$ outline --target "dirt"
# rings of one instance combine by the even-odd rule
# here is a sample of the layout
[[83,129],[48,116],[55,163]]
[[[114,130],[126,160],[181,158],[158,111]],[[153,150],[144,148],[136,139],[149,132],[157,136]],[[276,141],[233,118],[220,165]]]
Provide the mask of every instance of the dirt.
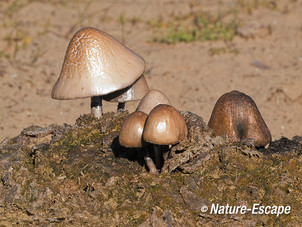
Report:
[[[145,150],[139,149],[123,148],[118,142],[118,135],[122,124],[128,113],[106,113],[101,120],[94,119],[90,114],[81,116],[74,125],[59,125],[53,124],[43,128],[34,126],[26,128],[17,137],[3,141],[0,145],[0,221],[1,226],[27,225],[90,226],[212,226],[224,225],[231,226],[301,226],[301,215],[302,199],[301,171],[302,137],[295,137],[292,141],[285,138],[272,142],[267,149],[258,150],[244,145],[227,143],[228,141],[214,135],[200,116],[185,111],[181,113],[185,119],[189,133],[186,139],[168,149],[161,175],[149,174],[144,161]],[[206,212],[201,212],[201,208],[206,206],[210,209],[211,204],[252,207],[255,202],[265,206],[291,206],[290,213],[284,214],[256,215],[249,212],[245,214],[210,214],[210,210]],[[147,148],[152,155],[152,145]]]
[[[18,225],[103,226],[194,226],[198,225],[255,226],[302,226],[301,208],[302,96],[302,14],[302,0],[261,1],[251,0],[204,0],[178,1],[174,0],[136,1],[70,0],[2,0],[0,6],[0,134],[0,224],[6,226]],[[117,107],[116,103],[104,102],[105,116],[100,120],[82,114],[89,113],[90,99],[67,100],[59,101],[50,98],[51,89],[59,75],[68,43],[75,32],[86,25],[105,30],[144,58],[147,63],[145,77],[151,89],[159,89],[168,96],[171,102],[182,114],[189,130],[188,138],[171,148],[165,147],[164,157],[165,161],[160,175],[149,174],[144,162],[145,151],[122,148],[117,141],[121,125],[127,114],[135,110],[138,102],[126,103],[126,113],[112,113]],[[258,149],[240,144],[231,144],[225,139],[215,136],[207,126],[213,107],[220,96],[232,90],[238,90],[252,97],[259,109],[273,137],[273,141],[267,148]],[[272,215],[213,215],[201,212],[201,207],[217,203],[251,207],[254,202],[267,206],[276,205],[291,205],[291,214],[278,216]],[[184,28],[193,31],[189,34]]]
[[[232,90],[238,90],[252,97],[257,105],[272,134],[273,140],[279,139],[283,136],[290,138],[302,134],[302,54],[302,23],[301,17],[302,0],[258,1],[200,1],[196,0],[188,1],[159,0],[153,1],[138,0],[134,1],[90,1],[53,0],[49,1],[25,0],[17,1],[5,0],[0,2],[0,91],[0,139],[18,135],[23,128],[33,125],[46,126],[53,123],[61,124],[66,123],[73,124],[80,114],[89,113],[89,99],[69,100],[58,101],[50,98],[51,89],[59,75],[67,46],[74,33],[83,26],[91,26],[105,31],[115,37],[144,58],[147,64],[145,75],[150,88],[158,89],[165,93],[177,109],[190,111],[199,115],[207,122],[216,101],[223,94]],[[237,10],[236,18],[240,23],[232,40],[197,40],[190,42],[177,41],[172,44],[161,42],[152,42],[158,31],[168,31],[170,21],[181,21],[204,12],[216,16],[230,9]],[[104,103],[104,111],[114,111],[117,103]],[[130,112],[135,109],[138,103],[126,103],[126,107]],[[222,20],[228,20],[227,16]],[[193,26],[193,22],[187,27]]]

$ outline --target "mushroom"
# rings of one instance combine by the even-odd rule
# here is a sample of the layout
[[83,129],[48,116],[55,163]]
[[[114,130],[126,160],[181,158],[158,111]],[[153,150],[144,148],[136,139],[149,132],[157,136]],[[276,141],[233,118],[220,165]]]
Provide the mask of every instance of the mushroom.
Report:
[[128,115],[122,125],[119,136],[119,142],[122,146],[130,148],[142,148],[144,142],[142,138],[143,131],[146,119],[148,115],[144,113],[139,111],[140,112],[134,112]]
[[171,105],[171,104],[167,96],[162,93],[161,91],[154,89],[152,90],[150,90],[141,100],[136,110],[137,111],[141,111],[147,114],[149,114],[152,109],[156,106],[160,104],[164,104]]
[[102,115],[102,96],[127,87],[134,83],[142,74],[145,69],[145,60],[129,49],[110,35],[100,30],[91,27],[87,27],[79,30],[72,38],[67,49],[61,73],[53,88],[51,96],[55,99],[71,99],[91,97],[91,113],[99,119]]
[[[140,111],[136,112],[134,112],[128,115],[122,125],[119,136],[119,143],[123,146],[129,148],[140,148],[145,147],[145,143],[142,137],[144,127],[146,119],[148,115]],[[144,158],[149,169],[151,173],[157,174],[158,172],[151,158],[150,157],[148,150],[146,148],[146,154],[145,158]]]
[[256,147],[263,147],[271,142],[272,137],[270,132],[257,107],[253,99],[245,94],[238,91],[232,91],[221,96],[216,103],[209,121],[208,126],[214,131],[216,135],[225,136],[226,134],[231,142],[239,142],[246,143],[252,145]]
[[148,117],[147,117],[143,133],[143,137],[144,141],[151,143],[154,145],[155,164],[158,169],[162,168],[163,160],[162,153],[160,145],[173,145],[179,142],[184,139],[187,135],[188,130],[184,118],[180,114],[173,106],[164,104],[160,104],[151,110],[151,111]]
[[115,92],[109,94],[104,96],[103,97],[104,100],[112,102],[118,102],[117,112],[123,112],[125,107],[125,102],[139,100],[143,98],[145,94],[149,91],[149,88],[145,78],[143,74],[140,78],[131,85],[130,86]]

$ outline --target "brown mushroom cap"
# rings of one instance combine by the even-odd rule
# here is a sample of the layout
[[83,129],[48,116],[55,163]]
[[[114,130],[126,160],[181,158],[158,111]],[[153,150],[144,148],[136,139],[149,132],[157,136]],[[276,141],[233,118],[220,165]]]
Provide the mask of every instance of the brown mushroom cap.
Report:
[[160,104],[164,104],[171,105],[171,104],[167,96],[162,93],[161,91],[153,89],[154,90],[150,90],[141,100],[136,110],[137,111],[141,111],[147,113],[145,114],[149,114],[152,109],[156,106]]
[[257,147],[261,147],[271,142],[271,134],[256,105],[252,98],[248,96],[243,93],[236,91],[232,91],[221,96],[216,103],[209,121],[208,126],[213,129],[216,134],[221,136],[228,135],[231,142],[238,142],[250,139],[254,140],[254,145]]
[[104,100],[112,102],[122,102],[133,101],[142,99],[149,90],[149,88],[145,78],[143,74],[140,78],[131,85],[130,86],[115,92],[109,94],[102,97]]
[[143,142],[142,137],[144,127],[147,116],[145,113],[141,112],[134,112],[130,114],[129,114],[125,120],[121,128],[119,136],[119,142],[122,146],[127,147],[129,147],[138,148],[143,146]]
[[87,27],[79,30],[73,37],[68,46],[65,57],[60,76],[53,88],[52,93],[52,98],[59,99],[72,99],[104,95],[124,88],[134,83],[142,74],[145,68],[145,61],[138,55],[129,49],[110,35],[98,29]]
[[184,118],[180,114],[173,106],[164,104],[159,104],[152,110],[147,118],[144,129],[143,136],[144,141],[155,144],[160,145],[165,145],[176,144],[187,136],[187,127]]

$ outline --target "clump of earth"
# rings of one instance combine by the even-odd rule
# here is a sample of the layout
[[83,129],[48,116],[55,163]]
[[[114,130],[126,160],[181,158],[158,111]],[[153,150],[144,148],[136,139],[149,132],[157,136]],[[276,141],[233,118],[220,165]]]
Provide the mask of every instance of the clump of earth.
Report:
[[[160,175],[154,175],[149,173],[144,161],[145,149],[123,148],[118,142],[119,130],[128,113],[106,113],[99,121],[90,115],[80,116],[74,125],[59,125],[53,124],[46,127],[33,126],[26,128],[16,137],[2,141],[0,145],[0,223],[5,226],[16,225],[39,225],[58,224],[66,226],[167,226],[226,225],[258,226],[269,225],[289,225],[298,226],[302,224],[302,179],[302,137],[296,136],[292,139],[282,138],[273,142],[266,148],[258,149],[241,144],[230,144],[227,138],[216,137],[200,117],[190,112],[181,111],[188,128],[188,137],[176,145],[163,147],[165,161]],[[242,214],[210,214],[212,204],[253,207],[253,203],[265,206],[290,206],[290,212],[286,214],[253,214],[249,212]],[[147,148],[152,154],[152,145]],[[206,205],[208,211],[201,212]]]

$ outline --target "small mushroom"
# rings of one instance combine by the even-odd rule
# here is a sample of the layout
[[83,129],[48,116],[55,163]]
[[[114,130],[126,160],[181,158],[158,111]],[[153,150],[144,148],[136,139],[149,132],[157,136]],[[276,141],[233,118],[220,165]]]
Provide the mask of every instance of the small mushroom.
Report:
[[173,145],[179,142],[184,139],[187,135],[187,127],[184,118],[180,114],[173,106],[164,104],[160,104],[151,110],[149,115],[146,120],[145,127],[143,133],[143,139],[147,142],[154,144],[155,164],[158,169],[162,168],[163,163],[162,159],[163,159],[160,145]]
[[139,100],[143,98],[149,90],[149,88],[144,75],[143,75],[131,85],[130,86],[115,92],[111,93],[107,95],[103,96],[103,99],[110,102],[118,102],[118,106],[117,111],[119,112],[123,112],[125,107],[125,102]]
[[272,137],[270,132],[257,107],[253,99],[245,94],[238,91],[232,91],[221,96],[216,103],[209,121],[208,126],[214,131],[216,135],[225,136],[226,134],[231,142],[239,142],[246,143],[250,145],[254,145],[256,147],[262,147],[266,145],[271,142]]
[[102,31],[94,28],[87,27],[79,30],[72,38],[67,49],[61,73],[53,88],[51,96],[55,99],[71,99],[91,97],[91,111],[94,116],[100,118],[102,114],[102,96],[130,86],[141,76],[145,69],[145,61],[138,55],[129,49],[113,37]]
[[[119,143],[123,146],[129,148],[141,148],[145,147],[145,143],[142,137],[144,127],[147,116],[148,115],[140,111],[137,112],[134,112],[128,115],[122,125],[119,136]],[[147,165],[151,173],[157,174],[158,172],[151,158],[147,149],[145,149],[146,154],[145,159]]]
[[145,114],[149,114],[152,109],[156,106],[160,104],[164,104],[171,105],[170,101],[167,96],[160,91],[155,89],[151,90],[141,99],[141,100],[136,110],[137,111],[141,111],[147,113]]
[[134,112],[130,114],[129,114],[123,123],[120,131],[119,138],[119,142],[122,146],[130,148],[142,148],[144,142],[142,138],[143,131],[145,123],[147,116],[148,115],[142,112]]

